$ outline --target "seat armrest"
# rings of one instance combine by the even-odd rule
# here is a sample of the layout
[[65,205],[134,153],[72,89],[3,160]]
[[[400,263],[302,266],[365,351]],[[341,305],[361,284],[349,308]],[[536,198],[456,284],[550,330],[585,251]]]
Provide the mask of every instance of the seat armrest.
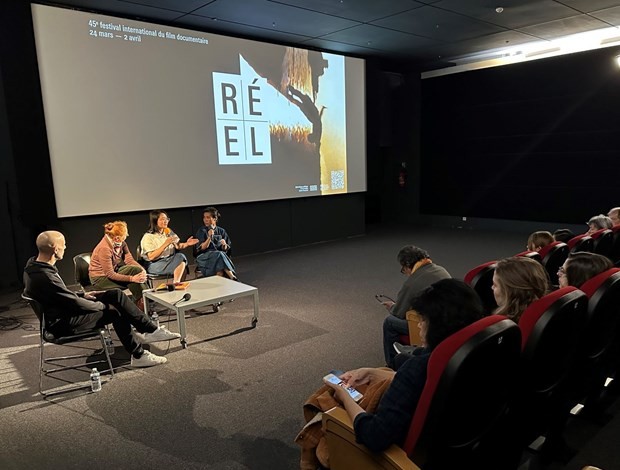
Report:
[[354,468],[358,470],[374,470],[378,469],[401,470],[421,470],[408,457],[402,449],[394,445],[390,446],[386,451],[379,453],[373,453],[364,446],[356,442],[352,423],[344,408],[334,407],[323,414],[322,420],[323,430],[328,446],[329,451],[330,469],[335,470],[344,470]]
[[411,345],[420,346],[422,342],[420,336],[420,331],[418,325],[420,318],[419,314],[414,310],[410,310],[406,312],[406,318],[408,325],[409,336]]

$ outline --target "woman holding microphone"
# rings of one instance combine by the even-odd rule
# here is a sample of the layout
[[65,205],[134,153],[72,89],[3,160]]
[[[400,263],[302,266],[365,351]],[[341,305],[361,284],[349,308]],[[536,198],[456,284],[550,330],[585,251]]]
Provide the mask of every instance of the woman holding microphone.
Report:
[[142,238],[140,245],[140,251],[147,273],[155,275],[170,275],[175,283],[181,282],[184,275],[188,261],[184,254],[176,251],[198,244],[198,239],[190,236],[186,242],[180,242],[180,239],[168,226],[170,219],[165,211],[161,210],[155,210],[150,212],[150,221],[149,228]]

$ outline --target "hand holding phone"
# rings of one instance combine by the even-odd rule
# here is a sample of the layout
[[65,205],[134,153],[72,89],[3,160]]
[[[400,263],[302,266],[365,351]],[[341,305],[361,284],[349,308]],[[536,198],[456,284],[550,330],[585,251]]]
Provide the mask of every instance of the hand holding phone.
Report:
[[345,382],[344,382],[337,376],[331,373],[324,377],[324,381],[337,385],[341,387],[346,390],[349,395],[355,402],[359,402],[364,396],[358,391],[355,388],[347,386]]

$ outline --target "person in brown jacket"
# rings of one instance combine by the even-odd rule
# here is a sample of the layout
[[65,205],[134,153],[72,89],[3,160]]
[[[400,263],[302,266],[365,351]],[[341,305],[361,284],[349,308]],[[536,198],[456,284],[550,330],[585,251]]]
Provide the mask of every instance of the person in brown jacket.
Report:
[[89,277],[94,287],[101,290],[106,290],[116,288],[123,289],[128,288],[131,292],[135,302],[143,311],[143,304],[142,291],[148,288],[146,271],[133,257],[126,242],[128,231],[126,221],[115,221],[104,224],[104,236],[92,252],[89,270]]

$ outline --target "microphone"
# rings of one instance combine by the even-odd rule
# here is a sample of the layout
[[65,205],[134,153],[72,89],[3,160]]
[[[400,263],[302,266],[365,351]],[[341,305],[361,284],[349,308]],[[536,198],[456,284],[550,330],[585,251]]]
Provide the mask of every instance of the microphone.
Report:
[[172,305],[175,306],[179,303],[183,301],[187,301],[191,299],[191,294],[189,293],[185,293],[182,298],[181,298],[173,303]]

